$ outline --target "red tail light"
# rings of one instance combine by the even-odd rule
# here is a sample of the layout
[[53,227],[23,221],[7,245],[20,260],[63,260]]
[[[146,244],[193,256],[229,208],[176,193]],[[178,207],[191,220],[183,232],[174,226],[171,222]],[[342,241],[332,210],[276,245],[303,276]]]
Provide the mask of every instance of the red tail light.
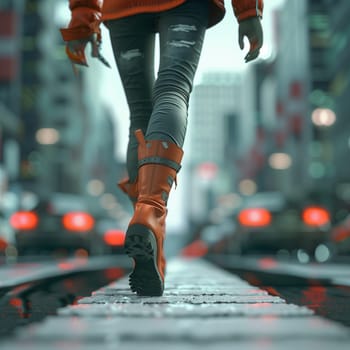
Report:
[[321,207],[315,207],[317,206],[313,207],[309,207],[304,209],[302,215],[303,222],[307,225],[312,226],[322,226],[328,224],[330,221],[330,216],[329,212],[325,209]]
[[331,236],[332,240],[337,241],[335,242],[340,242],[345,240],[350,237],[350,230],[348,230],[343,227],[336,227],[332,232]]
[[78,232],[84,232],[93,229],[95,222],[94,218],[89,214],[84,212],[72,212],[65,214],[62,219],[63,226],[66,230]]
[[106,244],[112,246],[122,246],[124,245],[125,237],[125,232],[121,230],[109,230],[105,232],[104,237],[103,237]]
[[39,220],[38,216],[36,213],[28,211],[21,211],[14,213],[10,218],[10,225],[16,230],[33,230],[38,226]]
[[271,215],[269,211],[263,208],[248,208],[250,209],[245,209],[240,212],[238,216],[239,223],[244,226],[257,227],[261,227],[269,225],[271,222]]
[[202,240],[198,239],[183,248],[181,252],[181,256],[189,258],[197,258],[205,256],[208,252],[208,245]]
[[8,246],[8,243],[4,238],[0,237],[0,251],[5,251]]

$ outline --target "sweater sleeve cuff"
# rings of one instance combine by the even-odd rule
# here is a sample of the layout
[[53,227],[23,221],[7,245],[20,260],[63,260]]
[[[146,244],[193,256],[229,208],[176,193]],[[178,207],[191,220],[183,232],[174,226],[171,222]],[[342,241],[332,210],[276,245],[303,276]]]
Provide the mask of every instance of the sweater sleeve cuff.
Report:
[[85,39],[89,38],[92,34],[97,33],[98,37],[98,40],[102,39],[101,38],[101,33],[99,28],[97,26],[96,28],[92,27],[80,26],[81,27],[65,28],[61,28],[60,30],[63,40],[66,41],[78,40]]
[[262,18],[262,11],[258,9],[259,10],[254,9],[250,9],[250,10],[245,11],[236,16],[238,17],[237,18],[238,22],[240,22],[246,19],[253,17],[257,17]]
[[63,28],[60,30],[63,38],[66,41],[85,39],[92,35],[92,34],[97,32],[99,40],[101,36],[100,26],[101,20],[101,13],[90,8],[79,7],[73,10],[71,14],[71,19],[68,28]]

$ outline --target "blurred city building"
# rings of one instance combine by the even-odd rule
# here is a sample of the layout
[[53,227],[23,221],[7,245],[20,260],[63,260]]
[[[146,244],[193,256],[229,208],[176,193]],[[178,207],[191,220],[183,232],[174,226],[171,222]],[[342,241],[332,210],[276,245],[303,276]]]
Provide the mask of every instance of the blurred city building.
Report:
[[[349,107],[349,49],[350,31],[347,19],[350,13],[350,3],[345,0],[337,2],[336,7],[331,0],[296,0],[287,2],[275,12],[273,25],[275,50],[271,57],[259,59],[239,74],[222,73],[209,75],[209,81],[203,80],[194,90],[191,100],[190,137],[191,189],[199,207],[210,210],[216,198],[221,196],[223,189],[245,195],[254,192],[280,191],[287,197],[295,200],[321,203],[332,210],[334,220],[338,214],[339,196],[345,207],[350,208],[350,168],[348,164],[350,146],[349,121],[347,114]],[[200,194],[201,176],[204,172],[204,185],[211,190]],[[218,166],[215,170],[210,164]],[[200,214],[205,217],[203,209]]]
[[2,183],[0,183],[0,189],[5,186],[4,181],[8,181],[17,177],[19,169],[19,140],[21,132],[20,107],[19,102],[21,89],[20,80],[20,68],[21,64],[20,49],[22,43],[21,36],[21,28],[18,24],[22,11],[21,1],[15,0],[13,1],[7,0],[0,2],[0,170],[4,174]]
[[[272,61],[260,61],[251,67],[256,77],[257,109],[257,136],[259,147],[264,149],[262,163],[256,174],[256,180],[261,191],[281,191],[287,195],[299,196],[303,194],[311,181],[308,171],[309,160],[308,149],[310,144],[311,124],[308,97],[312,75],[310,71],[310,60],[308,40],[307,2],[303,0],[286,3],[275,17],[275,43],[277,47],[277,54]],[[254,158],[249,161],[254,162]]]
[[[190,103],[188,136],[185,145],[186,156],[183,169],[179,176],[184,179],[178,206],[182,211],[197,219],[205,218],[209,212],[225,194],[247,195],[256,192],[280,191],[287,196],[299,198],[316,198],[334,206],[338,199],[350,208],[350,168],[348,164],[350,144],[348,109],[350,92],[349,55],[350,25],[347,20],[350,14],[350,3],[346,0],[338,0],[336,6],[332,0],[295,0],[284,2],[283,7],[276,10],[273,27],[274,33],[273,54],[251,63],[241,72],[208,72],[194,88]],[[66,56],[59,28],[68,25],[69,11],[62,15],[62,8],[68,9],[68,2],[64,0],[2,0],[0,4],[0,147],[0,187],[3,191],[7,183],[17,191],[31,190],[45,196],[53,192],[65,192],[85,195],[95,202],[105,194],[117,195],[116,182],[125,172],[125,162],[116,160],[116,130],[117,126],[106,96],[103,77],[108,69],[95,60],[89,60],[89,69],[81,68],[76,77]],[[185,201],[191,191],[191,200]],[[128,201],[122,195],[120,201]]]
[[[347,117],[349,89],[348,46],[350,31],[346,19],[350,11],[349,1],[341,1],[334,7],[334,2],[326,0],[297,0],[285,3],[275,16],[275,40],[277,48],[276,55],[270,60],[259,60],[251,66],[248,74],[254,74],[255,84],[246,85],[243,90],[250,85],[254,87],[256,95],[256,139],[251,152],[247,154],[246,163],[255,165],[253,172],[244,174],[256,181],[258,191],[282,191],[286,196],[306,201],[318,201],[331,209],[336,217],[338,210],[338,196],[343,197],[343,204],[349,207],[350,199],[350,168],[346,165],[349,158],[349,122]],[[246,166],[239,171],[246,172]]]
[[327,1],[329,11],[326,12],[330,17],[328,32],[330,36],[330,49],[327,57],[329,61],[329,74],[330,78],[329,91],[332,101],[337,118],[331,130],[331,135],[333,147],[333,155],[332,159],[334,166],[333,176],[336,182],[350,182],[350,167],[348,167],[350,147],[350,120],[349,116],[350,102],[349,98],[350,94],[350,50],[349,46],[350,38],[350,24],[348,20],[350,15],[350,2],[345,0],[339,0],[336,7],[332,1]]
[[[64,44],[58,28],[68,25],[69,16],[62,16],[62,6],[68,7],[68,2],[61,0],[16,0],[0,2],[0,107],[1,116],[0,129],[0,166],[5,168],[4,172],[10,177],[10,185],[15,192],[30,191],[47,198],[52,192],[75,193],[90,198],[92,203],[99,203],[95,198],[106,193],[116,196],[116,180],[125,168],[115,161],[115,122],[111,111],[100,96],[103,82],[100,73],[102,69],[107,69],[98,62],[89,62],[89,68],[78,69],[78,75],[74,74],[72,67],[65,54]],[[103,192],[96,194],[89,186],[93,180],[103,182]]]
[[241,84],[241,77],[238,73],[222,72],[212,72],[204,75],[201,80],[194,88],[191,98],[189,115],[190,114],[188,130],[189,136],[186,145],[187,154],[186,165],[189,169],[189,188],[191,192],[191,199],[189,207],[192,218],[200,220],[207,215],[209,209],[213,206],[214,194],[231,192],[235,187],[237,170],[235,162],[244,142],[244,137],[248,137],[248,132],[241,133],[240,131],[247,128],[242,124],[249,124],[249,120],[241,120],[240,115],[240,101],[242,97]]

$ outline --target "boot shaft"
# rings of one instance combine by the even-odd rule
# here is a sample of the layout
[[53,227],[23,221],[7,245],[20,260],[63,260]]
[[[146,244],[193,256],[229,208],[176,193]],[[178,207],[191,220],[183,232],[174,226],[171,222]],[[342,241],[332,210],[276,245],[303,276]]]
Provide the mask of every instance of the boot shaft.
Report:
[[145,140],[141,130],[134,132],[139,143],[138,152],[138,164],[139,168],[138,177],[138,187],[139,193],[138,202],[144,202],[150,200],[155,201],[162,206],[166,206],[169,194],[173,184],[176,180],[176,176],[181,167],[181,162],[183,155],[183,150],[173,143],[159,140]]

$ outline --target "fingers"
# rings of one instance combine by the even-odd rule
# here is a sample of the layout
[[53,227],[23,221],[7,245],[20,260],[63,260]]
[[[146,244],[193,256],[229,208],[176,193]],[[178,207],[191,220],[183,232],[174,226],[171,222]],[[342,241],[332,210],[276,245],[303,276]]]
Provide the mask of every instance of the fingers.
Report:
[[244,48],[244,36],[241,30],[239,30],[239,46],[242,51]]
[[83,65],[84,66],[88,66],[87,60],[85,54],[85,50],[86,46],[90,41],[91,45],[91,57],[97,58],[101,62],[106,66],[110,68],[111,67],[107,60],[102,56],[100,51],[101,49],[101,42],[98,38],[96,34],[95,34],[86,39],[68,41],[66,47],[66,52],[68,57],[73,64]]
[[[253,39],[248,37],[250,44],[250,49],[244,59],[246,63],[247,63],[255,59],[259,56],[262,45],[261,41],[255,38]],[[245,36],[240,36],[239,39],[239,45],[242,50],[244,48],[243,37]]]
[[110,68],[112,68],[111,67],[108,61],[102,56],[101,51],[101,41],[99,41],[96,35],[92,37],[90,41],[91,43],[91,56],[96,58],[107,67]]
[[92,35],[89,41],[90,41],[91,45],[91,56],[93,57],[97,57],[99,56],[100,48],[100,43],[97,39],[97,35],[93,34],[95,35]]
[[74,47],[68,43],[66,46],[66,53],[68,57],[71,61],[72,63],[85,66],[88,66],[84,51],[84,50],[79,49]]
[[250,49],[248,53],[245,57],[245,62],[247,63],[255,59],[259,56],[261,46],[263,46],[257,41],[251,41],[250,45]]
[[256,59],[259,55],[263,42],[263,33],[259,17],[253,17],[242,21],[239,25],[239,45],[242,50],[244,47],[244,37],[248,38],[250,46],[249,52],[247,54],[244,59],[246,63]]
[[[72,40],[67,42],[66,47],[66,52],[68,57],[71,61],[71,62],[75,64],[84,66],[88,66],[87,60],[85,54],[85,50],[87,43],[91,40],[87,39],[81,39],[79,40]],[[93,55],[94,50],[95,52],[93,45],[93,41],[91,41],[92,45],[92,57]]]
[[84,47],[81,41],[79,40],[72,40],[67,42],[67,46],[69,47],[71,51],[79,51],[84,49]]

